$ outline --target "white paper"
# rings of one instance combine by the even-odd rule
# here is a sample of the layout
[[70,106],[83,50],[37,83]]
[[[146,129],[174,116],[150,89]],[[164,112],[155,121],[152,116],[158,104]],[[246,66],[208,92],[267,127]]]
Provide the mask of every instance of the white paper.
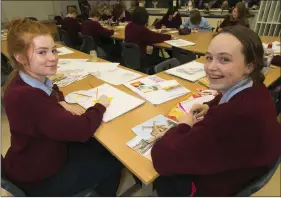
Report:
[[89,59],[64,59],[60,58],[58,62],[58,66],[61,66],[66,65],[72,62],[76,62],[74,63],[81,62],[85,62]]
[[213,95],[205,95],[207,96],[203,96],[198,98],[191,99],[181,102],[181,104],[187,113],[188,112],[189,112],[193,105],[196,104],[202,104],[206,102],[208,102],[214,99],[216,97]]
[[[276,52],[278,54],[279,53],[280,55],[280,49],[281,47],[280,42],[276,41],[272,42],[272,48],[275,54]],[[265,49],[268,48],[268,43],[262,43],[262,44]]]
[[171,40],[165,41],[164,42],[173,46],[178,47],[191,46],[196,44],[194,43],[186,40],[180,39],[175,39]]
[[161,88],[163,89],[171,87],[177,86],[180,84],[175,80],[166,80],[166,81],[158,83]]
[[165,73],[179,77],[189,81],[194,82],[206,76],[206,74],[204,70],[204,64],[194,61],[187,63],[170,69],[165,71]]
[[[128,94],[117,89],[107,84],[103,84],[103,85],[97,87],[86,91],[79,91],[73,92],[69,94],[65,97],[66,102],[74,103],[78,103],[80,105],[84,108],[87,109],[95,104],[97,100],[101,95],[105,95],[112,99],[109,106],[106,111],[103,117],[103,122],[107,122],[133,109],[139,106],[144,103],[144,101]],[[76,93],[80,93],[92,96],[92,97],[83,96],[75,94]],[[97,88],[98,90],[98,97],[97,94]]]
[[64,55],[74,53],[74,51],[67,49],[69,48],[63,47],[59,47],[61,48],[57,48],[58,54],[59,55]]
[[182,86],[180,86],[170,90],[163,90],[159,85],[160,82],[164,82],[165,80],[156,76],[152,75],[153,76],[150,76],[135,80],[124,84],[127,87],[147,100],[153,104],[157,105],[168,101],[178,97],[186,94],[190,92],[191,91]]
[[94,76],[108,83],[115,85],[120,85],[132,80],[133,80],[142,76],[141,74],[124,69],[116,67],[116,68],[109,70],[92,73]]

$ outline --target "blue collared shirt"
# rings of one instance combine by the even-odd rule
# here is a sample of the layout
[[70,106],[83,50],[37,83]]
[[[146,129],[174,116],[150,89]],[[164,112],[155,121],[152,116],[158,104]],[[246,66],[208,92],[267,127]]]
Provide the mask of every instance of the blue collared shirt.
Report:
[[43,83],[28,75],[21,71],[19,71],[19,75],[24,82],[33,87],[36,88],[40,89],[46,93],[50,96],[52,92],[53,83],[50,79],[46,78],[44,85]]
[[203,16],[201,19],[201,22],[197,25],[195,25],[190,22],[190,18],[189,17],[183,25],[185,27],[187,27],[191,29],[192,31],[194,28],[198,28],[199,30],[208,31],[212,31],[212,27],[208,24],[207,18],[206,20]]
[[251,78],[248,78],[244,79],[240,81],[235,85],[227,90],[223,95],[219,103],[220,104],[222,104],[227,102],[235,95],[241,91],[245,89],[253,86],[253,82]]

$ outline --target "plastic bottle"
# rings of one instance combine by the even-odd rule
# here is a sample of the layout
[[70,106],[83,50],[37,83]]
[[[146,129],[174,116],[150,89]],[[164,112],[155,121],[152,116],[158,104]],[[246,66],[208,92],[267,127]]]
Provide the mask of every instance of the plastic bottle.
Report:
[[269,67],[273,58],[274,54],[274,50],[272,48],[272,43],[271,43],[267,45],[269,46],[264,50],[265,65],[265,67]]

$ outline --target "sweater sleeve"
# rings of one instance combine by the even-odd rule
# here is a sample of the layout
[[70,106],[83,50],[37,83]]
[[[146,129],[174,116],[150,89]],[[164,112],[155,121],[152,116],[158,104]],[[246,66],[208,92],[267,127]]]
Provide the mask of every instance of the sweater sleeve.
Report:
[[203,29],[201,30],[205,30],[210,31],[212,30],[212,27],[211,27],[206,19],[205,18],[201,28]]
[[100,36],[110,37],[114,34],[114,30],[110,30],[103,27],[102,26],[101,24],[97,22],[96,25],[97,23],[96,28],[97,26],[96,30]]
[[179,29],[182,24],[182,19],[179,13],[178,13],[175,19],[176,21],[176,28]]
[[218,95],[212,100],[208,102],[203,103],[206,104],[210,107],[212,107],[218,105],[218,104],[221,99],[222,95],[220,94]]
[[193,126],[192,128],[185,124],[181,124],[177,126],[170,129],[160,140],[156,142],[152,149],[151,153],[154,169],[161,175],[170,176],[168,175],[185,174],[194,174],[198,175],[205,174],[210,174],[215,173],[222,170],[222,165],[220,153],[216,140],[213,134],[214,130],[218,130],[215,120],[209,116],[209,118],[206,118]]
[[41,93],[33,93],[25,97],[24,101],[27,101],[27,105],[28,111],[34,115],[34,123],[39,133],[54,139],[62,141],[85,141],[89,139],[98,128],[102,121],[103,115],[106,109],[105,107],[100,104],[97,104],[89,108],[85,113],[80,116],[76,115],[72,115],[69,111],[66,110],[59,104],[50,99],[48,96],[40,91],[37,91]]
[[161,29],[163,25],[165,19],[165,15],[164,15],[161,20],[159,20],[155,25],[156,30],[157,29]]
[[171,35],[158,33],[152,31],[147,28],[144,28],[142,34],[143,43],[145,43],[149,45],[157,43],[160,43],[171,39]]

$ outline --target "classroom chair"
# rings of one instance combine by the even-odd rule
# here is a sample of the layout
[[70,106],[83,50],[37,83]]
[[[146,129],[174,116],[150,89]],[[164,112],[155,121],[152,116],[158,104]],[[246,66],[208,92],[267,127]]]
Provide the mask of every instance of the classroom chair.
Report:
[[62,25],[63,21],[63,18],[60,16],[54,16],[54,20],[56,21],[56,25]]
[[173,58],[166,60],[156,65],[154,68],[155,73],[158,73],[166,70],[180,65],[180,63],[176,58]]
[[80,39],[82,40],[82,44],[79,51],[89,54],[90,54],[91,49],[92,50],[96,50],[97,56],[98,57],[104,59],[106,59],[107,56],[105,52],[102,48],[98,47],[95,41],[91,36],[85,35],[83,35],[80,31],[78,34]]
[[74,48],[73,47],[70,40],[68,33],[63,29],[62,28],[58,28],[59,38],[60,36],[61,42],[62,40],[64,44],[68,47]]
[[250,196],[258,191],[264,187],[270,180],[271,179],[278,168],[280,164],[281,160],[281,156],[279,156],[279,157],[270,170],[262,176],[261,177],[254,180],[247,186],[237,194],[235,196],[239,197],[243,197]]
[[172,56],[177,59],[180,63],[181,64],[182,64],[193,61],[194,60],[197,58],[195,53],[192,52],[184,49],[178,48],[173,46],[172,49]]
[[[1,187],[4,189],[13,196],[16,197],[26,197],[27,195],[18,187],[8,179],[4,171],[3,172],[3,168],[1,168]],[[100,196],[92,189],[86,189],[82,191],[72,196],[75,197],[91,197]],[[2,153],[1,156],[1,163],[2,165],[3,158]]]
[[123,42],[121,43],[122,47],[122,54],[124,62],[126,67],[137,70],[141,70],[141,55],[139,47],[135,44],[133,43],[129,43]]

